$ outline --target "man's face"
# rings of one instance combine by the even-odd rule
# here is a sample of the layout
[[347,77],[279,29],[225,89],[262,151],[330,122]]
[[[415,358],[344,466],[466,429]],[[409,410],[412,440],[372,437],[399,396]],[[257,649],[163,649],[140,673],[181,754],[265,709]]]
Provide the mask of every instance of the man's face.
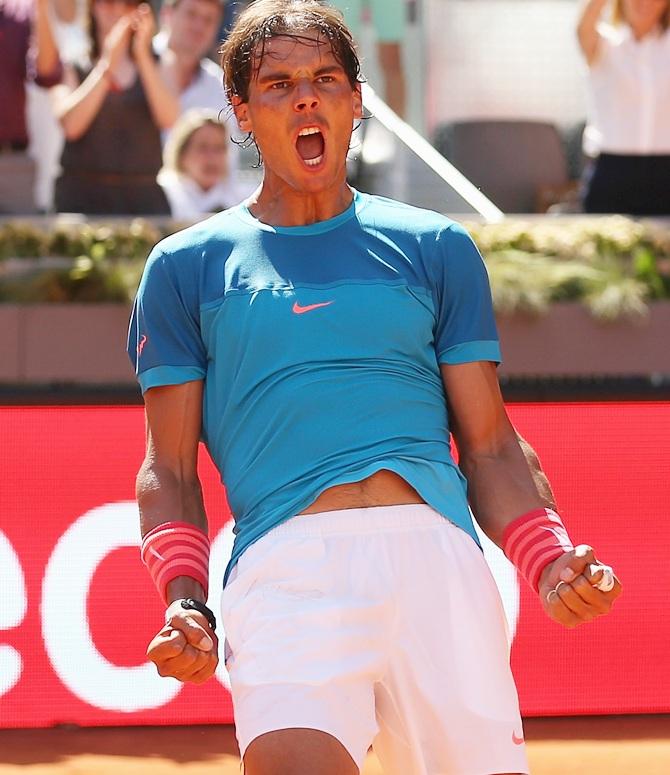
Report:
[[192,58],[201,59],[208,53],[214,44],[221,23],[222,15],[221,4],[215,0],[179,0],[176,5],[164,8],[165,16],[169,32],[169,47],[178,54],[185,54]]
[[279,178],[298,192],[316,193],[345,182],[346,176],[346,159],[354,120],[362,116],[361,89],[352,87],[342,66],[337,61],[328,42],[315,31],[305,33],[298,40],[287,36],[277,36],[266,41],[264,56],[250,83],[248,101],[235,105],[235,112],[241,131],[252,132],[263,158],[266,182],[272,177]]

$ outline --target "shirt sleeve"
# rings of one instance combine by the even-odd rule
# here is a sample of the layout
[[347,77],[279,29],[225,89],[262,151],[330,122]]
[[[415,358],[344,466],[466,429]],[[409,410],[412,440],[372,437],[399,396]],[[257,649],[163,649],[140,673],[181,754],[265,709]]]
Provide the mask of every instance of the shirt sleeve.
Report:
[[127,349],[143,393],[151,387],[180,384],[205,378],[207,357],[200,330],[197,276],[187,267],[179,267],[175,257],[163,255],[156,247],[147,262],[132,310]]
[[457,364],[482,360],[501,363],[501,355],[488,276],[482,257],[470,236],[462,227],[456,224],[451,224],[437,234],[437,263],[435,270],[436,315],[435,346],[438,363]]

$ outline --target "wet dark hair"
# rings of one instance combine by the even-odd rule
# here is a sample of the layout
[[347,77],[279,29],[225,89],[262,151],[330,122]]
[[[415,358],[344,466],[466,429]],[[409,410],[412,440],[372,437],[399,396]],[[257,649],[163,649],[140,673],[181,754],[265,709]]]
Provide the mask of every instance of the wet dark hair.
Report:
[[[338,10],[314,0],[256,0],[241,14],[220,51],[224,80],[224,88],[229,100],[234,97],[243,102],[248,101],[250,84],[261,65],[265,54],[265,47],[268,40],[278,36],[292,38],[298,42],[329,43],[336,61],[342,66],[353,89],[363,81],[359,58],[353,38]],[[317,31],[318,35],[316,42],[308,33]]]

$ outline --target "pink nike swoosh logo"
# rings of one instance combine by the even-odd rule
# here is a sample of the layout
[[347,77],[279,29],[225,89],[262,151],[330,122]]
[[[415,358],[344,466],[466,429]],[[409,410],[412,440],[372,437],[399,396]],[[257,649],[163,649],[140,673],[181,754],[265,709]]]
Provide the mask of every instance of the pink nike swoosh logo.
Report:
[[137,353],[141,355],[144,346],[147,340],[147,339],[146,335],[142,335],[142,336],[137,346]]
[[524,738],[522,737],[517,737],[514,731],[512,734],[512,742],[516,745],[518,746],[523,744],[524,742]]
[[292,308],[293,313],[298,314],[303,314],[314,310],[322,307],[326,307],[334,303],[334,301],[331,301],[302,306],[296,301]]

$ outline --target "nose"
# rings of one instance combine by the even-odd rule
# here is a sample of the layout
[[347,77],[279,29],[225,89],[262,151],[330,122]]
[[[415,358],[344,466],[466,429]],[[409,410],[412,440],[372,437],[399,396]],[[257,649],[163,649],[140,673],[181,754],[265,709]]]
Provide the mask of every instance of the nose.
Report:
[[313,110],[317,108],[319,104],[318,96],[310,80],[300,81],[296,89],[295,96],[294,109],[298,112],[304,112],[307,110]]

